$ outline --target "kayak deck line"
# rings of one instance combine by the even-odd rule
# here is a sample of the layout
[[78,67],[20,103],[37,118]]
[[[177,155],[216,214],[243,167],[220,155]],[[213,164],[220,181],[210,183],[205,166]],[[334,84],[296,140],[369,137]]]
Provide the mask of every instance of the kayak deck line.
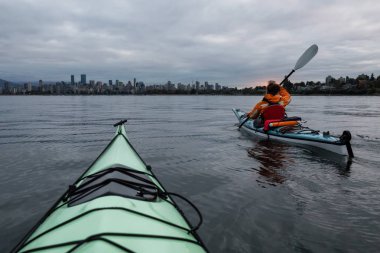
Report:
[[[82,182],[79,186],[71,185],[67,194],[63,200],[70,206],[74,202],[86,197],[93,192],[105,187],[110,184],[113,183],[130,188],[135,193],[130,195],[124,194],[119,194],[112,192],[111,195],[119,195],[131,198],[142,200],[146,200],[150,201],[154,200],[158,197],[160,189],[152,182],[146,179],[132,174],[132,173],[122,170],[122,168],[112,168],[105,171],[101,171],[95,176],[92,175],[85,177],[90,179],[85,182],[81,181]],[[98,183],[94,183],[100,180],[107,175],[111,176],[116,173],[113,172],[117,172],[132,178],[132,180],[122,179],[110,177],[111,178],[106,178],[102,181]],[[144,198],[144,195],[152,195],[154,198]],[[142,183],[132,181],[133,179],[144,182]],[[100,197],[106,194],[99,194],[94,197]],[[148,190],[147,189],[153,190],[153,192]]]
[[[241,127],[250,134],[263,138],[292,143],[299,145],[313,147],[322,149],[342,155],[347,155],[350,157],[354,157],[350,142],[351,138],[351,135],[349,131],[345,130],[341,136],[330,135],[329,132],[325,132],[321,133],[320,131],[311,129],[300,124],[295,126],[283,126],[277,127],[264,131],[263,127],[258,128],[254,126],[252,119],[242,119],[245,113],[238,109],[232,109],[239,122]],[[289,130],[295,130],[292,132]]]
[[198,246],[203,247],[201,243],[191,240],[184,238],[168,236],[154,235],[145,234],[143,235],[139,234],[125,233],[103,233],[99,234],[95,234],[85,239],[81,240],[71,241],[63,243],[58,244],[54,244],[42,247],[30,249],[26,251],[22,251],[22,253],[28,253],[60,247],[65,246],[76,245],[66,253],[74,252],[74,251],[85,243],[97,240],[103,240],[115,246],[117,246],[121,249],[127,252],[135,252],[120,245],[108,239],[102,238],[102,236],[115,237],[136,237],[145,238],[162,239],[179,241],[186,242],[198,245]]
[[[131,169],[126,166],[120,167],[123,165],[118,165],[118,167],[114,167],[110,166],[110,168],[98,172],[87,176],[82,177],[78,184],[82,182],[86,179],[88,178],[92,178],[98,176],[100,177],[106,174],[111,173],[115,171],[126,174],[133,177],[138,178],[143,181],[144,181],[153,185],[152,182],[145,179],[141,177],[134,175],[130,172],[147,175],[148,176],[155,177],[152,173],[148,173]],[[71,203],[65,202],[68,198],[68,196],[75,192],[78,188],[83,188],[82,187],[85,185],[81,184],[77,187],[74,183],[74,185],[69,185],[69,187],[67,191],[62,198],[63,203],[62,204],[55,207],[54,211],[65,205]],[[148,165],[149,169],[150,170],[151,170],[151,166]],[[90,182],[86,182],[86,184],[92,183]],[[129,196],[130,198],[134,198],[133,196]],[[70,200],[70,202],[76,201],[74,200]],[[135,198],[137,199],[144,200],[140,198],[139,198]],[[121,196],[125,196],[123,195],[118,195]],[[118,194],[114,194],[112,195],[116,195]]]
[[166,224],[184,230],[189,233],[191,230],[173,223],[171,223],[162,219],[159,219],[155,217],[139,212],[133,211],[135,210],[119,207],[105,207],[103,208],[97,208],[89,210],[81,214],[55,226],[47,230],[42,233],[37,235],[26,242],[23,246],[24,247],[46,234],[52,231],[70,223],[84,216],[94,212],[108,210],[117,210],[124,211],[143,216],[146,218],[152,219]]
[[[128,240],[123,242],[123,246],[110,239],[104,238],[104,236],[118,236],[160,239],[170,239],[178,241],[189,242],[198,245],[199,249],[189,246],[192,252],[209,252],[196,231],[201,226],[203,219],[199,210],[191,201],[178,194],[166,191],[155,175],[150,165],[147,165],[129,141],[126,134],[123,124],[116,124],[117,130],[115,135],[110,142],[88,168],[66,191],[61,197],[15,247],[11,252],[34,252],[47,249],[76,245],[67,252],[72,252],[85,243],[96,240],[100,240],[128,252],[136,252],[128,248],[140,245],[138,249],[145,247],[138,242],[132,241],[124,247]],[[176,196],[187,202],[195,210],[199,217],[199,223],[195,226],[191,225],[183,212],[171,196]],[[91,220],[97,222],[98,218],[108,220],[117,226],[114,231],[107,229],[110,225],[101,223],[99,229],[93,230],[89,228],[83,228],[78,235],[79,240],[70,240],[75,235],[74,226],[89,224]],[[165,249],[169,246],[162,241],[156,241],[152,245],[163,245]],[[142,227],[135,227],[140,221],[147,224],[148,228]],[[134,224],[130,229],[128,224],[125,230],[121,225],[126,222]],[[184,248],[188,249],[188,246],[176,244],[175,248],[180,249]],[[121,218],[120,223],[115,223],[117,217]],[[62,232],[65,237],[60,239]],[[53,235],[54,243],[50,239]],[[74,235],[67,234],[74,232]]]
[[[86,176],[82,177],[81,180],[83,180],[87,178],[92,178],[97,176],[100,174],[105,173],[103,174],[109,173],[115,171],[119,171],[119,172],[128,174],[131,176],[133,176],[132,172],[133,173],[142,174],[153,177],[155,176],[153,174],[141,171],[135,170],[126,166],[121,165],[117,165],[115,166],[111,166],[108,168],[102,171]],[[151,168],[148,169],[151,170]]]

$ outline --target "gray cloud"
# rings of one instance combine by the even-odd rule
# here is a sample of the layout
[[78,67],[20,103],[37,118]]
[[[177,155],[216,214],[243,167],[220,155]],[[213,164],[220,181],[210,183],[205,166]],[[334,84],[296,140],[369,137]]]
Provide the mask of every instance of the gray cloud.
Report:
[[380,38],[380,17],[377,12],[380,8],[380,2],[368,0],[305,1],[297,0],[271,1],[227,0],[158,1],[136,0],[86,1],[16,0],[12,1],[0,0],[0,78],[11,80],[68,80],[70,74],[87,73],[89,79],[102,80],[114,79],[129,80],[136,77],[149,83],[172,81],[190,82],[196,80],[221,82],[222,84],[255,85],[270,79],[280,81],[283,76],[289,72],[298,58],[308,46],[314,43],[318,44],[320,48],[318,55],[305,67],[294,75],[293,80],[323,80],[327,75],[342,76],[354,76],[363,72],[380,75],[380,50],[378,46]]

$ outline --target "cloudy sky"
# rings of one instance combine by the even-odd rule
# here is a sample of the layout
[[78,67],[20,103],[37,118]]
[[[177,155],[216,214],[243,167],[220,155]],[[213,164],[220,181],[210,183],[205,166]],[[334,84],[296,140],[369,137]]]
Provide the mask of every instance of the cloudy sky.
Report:
[[293,75],[291,81],[312,80],[323,80],[328,74],[336,77],[364,73],[380,75],[380,1],[376,0],[224,0],[91,0],[86,1],[70,0],[0,0],[0,79],[15,81],[40,80],[69,80],[71,74],[75,74],[78,81],[80,73],[86,73],[89,79],[105,81],[109,79],[130,80],[134,77],[147,83],[163,83],[169,80],[176,82],[210,81],[227,85],[252,86],[264,83],[268,80],[280,81],[293,67],[299,56],[313,43],[319,45],[319,53],[310,63]]

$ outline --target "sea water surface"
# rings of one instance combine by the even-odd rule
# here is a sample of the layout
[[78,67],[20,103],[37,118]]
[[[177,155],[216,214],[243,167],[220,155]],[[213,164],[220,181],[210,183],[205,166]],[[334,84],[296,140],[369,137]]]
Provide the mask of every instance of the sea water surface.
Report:
[[[13,96],[0,96],[0,252],[8,252],[53,204],[67,188],[97,157],[114,135],[113,123],[121,119],[128,119],[127,130],[130,140],[143,158],[153,169],[167,190],[181,194],[192,200],[202,212],[204,223],[198,232],[211,252],[380,252],[380,97],[296,96],[287,109],[288,115],[301,116],[309,127],[338,134],[347,129],[351,131],[353,137],[352,146],[356,157],[350,161],[336,155],[281,143],[258,140],[237,129],[237,121],[230,108],[250,109],[260,98],[255,96]],[[180,205],[194,224],[198,221],[194,212],[186,203]]]

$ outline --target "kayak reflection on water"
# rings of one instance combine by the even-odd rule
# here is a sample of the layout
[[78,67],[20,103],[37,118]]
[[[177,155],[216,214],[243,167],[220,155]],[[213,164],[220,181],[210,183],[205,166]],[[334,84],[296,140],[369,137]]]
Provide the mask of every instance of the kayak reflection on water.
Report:
[[350,176],[350,171],[352,164],[354,158],[347,156],[343,156],[337,155],[331,152],[325,151],[325,150],[309,148],[308,150],[304,149],[303,150],[304,156],[308,161],[315,162],[326,165],[326,167],[331,167],[336,169],[337,174],[341,175],[342,176]]
[[255,170],[262,176],[263,176],[266,182],[255,180],[260,183],[265,183],[274,186],[281,184],[286,181],[285,170],[287,166],[286,165],[289,161],[289,157],[286,156],[286,151],[288,146],[282,143],[274,143],[269,140],[260,140],[254,148],[248,149],[248,155],[261,163],[261,166],[259,166],[259,169],[253,168]]
[[[247,152],[249,157],[253,158],[260,163],[259,168],[251,168],[257,172],[265,182],[258,179],[256,181],[264,187],[267,185],[275,186],[284,183],[287,178],[286,170],[290,165],[296,162],[293,160],[295,153],[290,151],[290,146],[284,143],[271,141],[272,140],[259,140],[253,148],[249,148]],[[330,167],[335,169],[336,173],[342,176],[350,177],[350,168],[352,164],[352,159],[345,156],[337,156],[330,152],[316,149],[316,150],[305,149],[297,147],[292,147],[298,150],[296,152],[297,156],[297,160],[301,159],[305,159],[312,164],[324,164],[326,168]]]

